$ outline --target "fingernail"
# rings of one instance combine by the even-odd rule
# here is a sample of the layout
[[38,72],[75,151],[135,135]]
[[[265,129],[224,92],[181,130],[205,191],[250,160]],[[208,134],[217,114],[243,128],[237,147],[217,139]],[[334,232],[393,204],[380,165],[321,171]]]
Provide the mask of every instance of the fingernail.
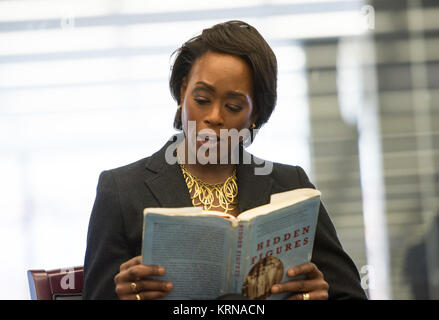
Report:
[[288,270],[288,276],[293,277],[295,273],[294,270]]
[[167,289],[169,290],[173,288],[173,284],[171,283],[167,283],[166,286]]
[[165,268],[163,267],[159,267],[159,270],[158,270],[161,275],[165,274]]
[[279,286],[273,286],[271,290],[273,294],[274,293],[278,293],[279,291]]

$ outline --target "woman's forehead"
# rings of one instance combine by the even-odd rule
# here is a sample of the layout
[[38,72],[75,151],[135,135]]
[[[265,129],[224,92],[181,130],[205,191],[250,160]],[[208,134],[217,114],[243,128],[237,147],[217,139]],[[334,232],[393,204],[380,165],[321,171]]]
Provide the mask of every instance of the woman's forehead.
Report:
[[195,85],[201,81],[206,83],[215,88],[222,89],[234,89],[240,91],[251,92],[252,88],[252,76],[251,69],[243,59],[236,56],[225,54],[209,52],[198,59],[194,64],[189,75],[189,81],[190,85]]

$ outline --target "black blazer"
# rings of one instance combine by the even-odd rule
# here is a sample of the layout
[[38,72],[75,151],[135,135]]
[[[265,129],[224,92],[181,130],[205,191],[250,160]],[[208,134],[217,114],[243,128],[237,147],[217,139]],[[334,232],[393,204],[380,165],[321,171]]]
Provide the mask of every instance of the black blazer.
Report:
[[[143,217],[143,209],[147,207],[180,207],[193,206],[182,174],[178,164],[170,165],[165,162],[165,150],[171,144],[170,140],[162,149],[149,157],[119,168],[102,172],[99,178],[97,193],[90,220],[87,239],[87,246],[84,264],[84,280],[83,299],[118,299],[115,290],[114,277],[119,271],[120,265],[130,259],[141,254],[141,248]],[[353,262],[343,249],[337,237],[335,229],[323,205],[321,203],[314,243],[312,262],[318,266],[329,285],[329,299],[366,299],[365,292],[361,289],[359,274]],[[255,164],[238,164],[237,169],[237,179],[239,194],[239,213],[269,202],[271,194],[304,187],[313,187],[302,168],[295,166],[274,163],[272,172],[268,175],[254,175]]]

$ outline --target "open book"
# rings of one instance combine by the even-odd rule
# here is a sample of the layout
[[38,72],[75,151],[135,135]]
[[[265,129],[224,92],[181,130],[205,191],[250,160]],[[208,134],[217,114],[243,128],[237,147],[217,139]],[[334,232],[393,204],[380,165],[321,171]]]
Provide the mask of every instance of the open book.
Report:
[[231,215],[213,211],[204,211],[199,207],[175,208],[144,208],[144,221],[142,251],[142,264],[165,266],[166,275],[154,279],[173,282],[174,287],[165,299],[213,299],[226,294],[240,294],[252,299],[284,299],[289,293],[271,294],[270,288],[276,283],[292,280],[286,273],[290,267],[308,262],[311,258],[320,202],[320,192],[314,189],[304,188],[273,194],[268,204],[248,210],[235,217]]

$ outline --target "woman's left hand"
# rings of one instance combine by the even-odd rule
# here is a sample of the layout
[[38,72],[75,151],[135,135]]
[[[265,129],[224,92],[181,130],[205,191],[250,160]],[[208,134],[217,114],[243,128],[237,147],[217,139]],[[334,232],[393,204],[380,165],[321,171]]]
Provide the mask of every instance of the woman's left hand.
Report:
[[271,292],[275,294],[286,292],[291,292],[292,294],[287,300],[328,300],[328,293],[329,285],[324,279],[323,274],[314,263],[309,262],[304,264],[293,267],[287,271],[287,275],[293,277],[301,275],[305,275],[307,279],[299,280],[294,280],[273,285]]

